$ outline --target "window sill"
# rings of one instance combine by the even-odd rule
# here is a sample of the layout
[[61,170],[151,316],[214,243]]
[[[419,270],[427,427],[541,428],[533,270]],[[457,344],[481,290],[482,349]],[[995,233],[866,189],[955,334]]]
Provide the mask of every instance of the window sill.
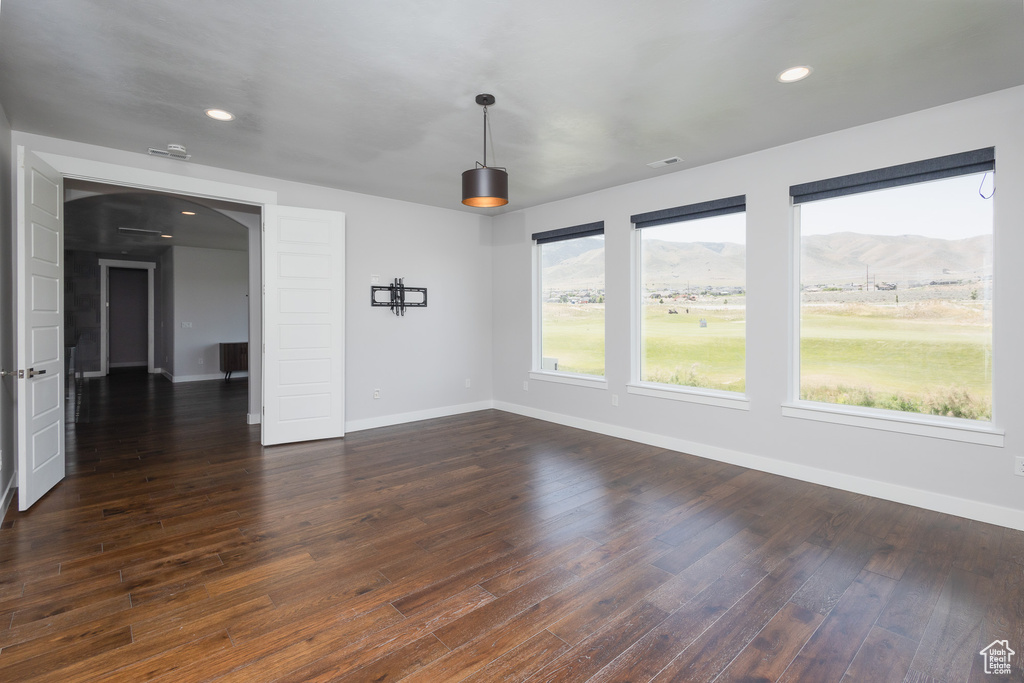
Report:
[[552,382],[599,389],[607,389],[608,385],[607,380],[602,377],[596,376],[544,371],[531,371],[529,374],[530,379],[541,381]]
[[665,399],[727,408],[739,410],[749,410],[749,400],[745,395],[731,392],[682,387],[672,387],[664,385],[649,383],[634,383],[627,385],[627,393]]
[[783,403],[782,414],[789,417],[900,433],[1003,448],[1005,432],[987,423],[953,418],[861,408],[857,409],[845,406],[809,402]]

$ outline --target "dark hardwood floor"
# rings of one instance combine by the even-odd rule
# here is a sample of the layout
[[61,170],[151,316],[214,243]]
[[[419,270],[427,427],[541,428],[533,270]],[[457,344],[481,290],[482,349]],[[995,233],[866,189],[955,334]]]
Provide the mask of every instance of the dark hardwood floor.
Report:
[[[491,410],[352,434],[345,439],[262,449],[256,428],[245,424],[246,383],[238,380],[172,385],[161,378],[128,375],[90,382],[86,421],[68,430],[69,477],[27,513],[9,512],[0,529],[0,680],[5,681],[597,681],[1021,681],[1024,656],[1024,534]],[[1017,652],[1010,677],[986,676],[979,650],[998,638]]]

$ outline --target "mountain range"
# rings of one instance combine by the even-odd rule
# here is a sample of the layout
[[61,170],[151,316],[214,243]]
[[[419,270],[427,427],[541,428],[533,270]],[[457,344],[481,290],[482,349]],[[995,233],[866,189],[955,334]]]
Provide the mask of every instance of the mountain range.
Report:
[[[975,280],[991,275],[992,237],[988,236],[951,240],[914,235],[888,236],[842,232],[804,237],[802,241],[801,280],[806,285],[822,285],[864,282],[867,276],[874,283],[927,283],[933,281]],[[647,239],[643,267],[645,285],[651,289],[684,289],[688,283],[692,287],[722,287],[745,286],[746,247],[740,244],[702,242],[680,243]],[[601,287],[604,275],[604,240],[600,238],[585,238],[546,245],[542,265],[545,290],[593,288]]]

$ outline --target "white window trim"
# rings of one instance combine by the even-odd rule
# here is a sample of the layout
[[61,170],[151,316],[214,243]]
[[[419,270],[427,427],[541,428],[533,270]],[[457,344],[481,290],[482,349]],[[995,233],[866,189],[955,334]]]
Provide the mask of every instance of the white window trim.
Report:
[[782,404],[782,415],[788,417],[858,427],[988,446],[1004,447],[1004,430],[995,428],[991,423],[962,419],[844,405],[799,401]]
[[[789,392],[790,400],[782,404],[782,415],[787,417],[891,432],[1003,448],[1005,431],[995,427],[995,423],[899,411],[800,400],[800,333],[801,311],[800,271],[801,259],[800,220],[800,205],[791,204],[790,252],[792,259],[791,278],[790,319]],[[993,354],[993,386],[995,376],[995,354]]]
[[543,292],[542,285],[541,245],[535,242],[532,245],[532,295],[531,299],[533,328],[532,333],[532,347],[531,358],[532,368],[538,370],[542,368],[542,321],[543,315],[541,297]]
[[746,395],[738,392],[721,391],[683,386],[678,386],[649,382],[635,382],[627,384],[627,393],[657,398],[741,410],[749,410],[749,400]]
[[801,333],[801,206],[793,203],[790,197],[791,221],[789,234],[791,265],[789,272],[790,276],[789,319],[788,369],[787,378],[789,383],[787,394],[790,399],[789,404],[797,405],[800,401]]
[[[543,369],[543,305],[541,299],[543,292],[541,249],[543,245],[535,242],[532,246],[533,253],[532,264],[532,274],[533,290],[532,303],[533,311],[532,360],[533,369],[528,373],[531,379],[598,388],[607,388],[607,381],[604,375],[589,375],[547,370]],[[605,369],[607,373],[607,347],[606,345],[604,363]],[[607,343],[607,318],[606,316],[604,336]],[[605,286],[606,297],[607,301],[607,286]],[[604,272],[607,274],[607,264]]]
[[[630,243],[630,307],[631,317],[630,350],[631,380],[627,385],[627,393],[657,398],[743,410],[749,410],[749,399],[745,393],[706,389],[695,387],[649,382],[642,380],[643,336],[642,332],[643,316],[643,306],[641,302],[642,248],[642,229],[633,228]],[[747,357],[744,353],[744,378],[747,374]]]
[[553,371],[545,371],[535,370],[528,373],[529,378],[534,380],[565,384],[598,389],[608,389],[608,383],[604,377],[599,376],[568,373]]

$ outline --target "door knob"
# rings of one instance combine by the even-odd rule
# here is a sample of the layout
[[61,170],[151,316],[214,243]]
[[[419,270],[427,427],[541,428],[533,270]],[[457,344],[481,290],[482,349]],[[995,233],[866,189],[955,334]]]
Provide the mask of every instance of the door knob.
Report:
[[[26,378],[26,371],[22,370],[10,371],[4,370],[0,370],[0,378],[10,376],[20,378]],[[27,372],[27,377],[31,378],[37,375],[41,375],[46,374],[46,370],[37,371],[33,368],[30,368]]]

